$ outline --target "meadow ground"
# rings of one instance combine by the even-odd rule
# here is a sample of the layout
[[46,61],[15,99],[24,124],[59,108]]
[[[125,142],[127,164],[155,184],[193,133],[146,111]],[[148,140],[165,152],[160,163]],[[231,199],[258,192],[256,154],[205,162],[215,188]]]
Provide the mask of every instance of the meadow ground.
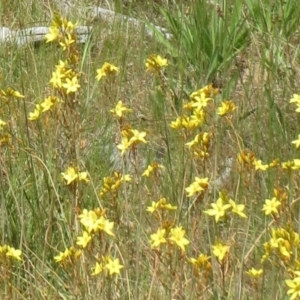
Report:
[[[52,14],[56,7],[47,0],[4,1],[0,3],[1,25],[16,29],[42,25],[51,28],[43,43],[18,47],[12,43],[1,44],[0,51],[0,273],[0,299],[262,299],[300,299],[299,221],[300,217],[299,192],[300,103],[299,88],[299,7],[298,0],[240,0],[206,1],[200,0],[174,1],[78,1],[114,9],[123,14],[165,27],[172,35],[170,41],[154,29],[155,37],[147,36],[145,28],[116,19],[111,21],[90,19],[75,5],[67,15]],[[93,25],[93,35],[85,45],[77,45],[75,32],[76,22],[80,25]]]

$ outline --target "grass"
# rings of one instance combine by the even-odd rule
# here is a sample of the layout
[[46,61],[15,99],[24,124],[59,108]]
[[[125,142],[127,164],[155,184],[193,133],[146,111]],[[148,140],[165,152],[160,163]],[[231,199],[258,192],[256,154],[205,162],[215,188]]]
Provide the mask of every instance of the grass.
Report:
[[[149,7],[144,1],[131,1],[123,6],[120,0],[114,3],[118,11],[166,27],[174,38],[167,40],[157,32],[155,38],[147,36],[142,28],[118,22],[94,22],[93,38],[84,45],[69,44],[64,52],[59,42],[65,42],[62,36],[50,43],[19,48],[12,44],[3,45],[0,50],[1,73],[0,118],[5,123],[0,128],[0,229],[0,291],[2,299],[165,299],[298,299],[299,263],[299,174],[298,149],[293,141],[297,140],[299,121],[296,110],[300,104],[297,97],[299,76],[299,40],[297,30],[299,26],[299,6],[296,0],[252,1],[219,1],[219,5],[198,1],[157,1]],[[44,24],[51,26],[51,10],[41,2],[26,0],[21,4],[17,1],[4,1],[0,6],[2,25],[15,28]],[[105,69],[105,76],[97,81],[96,77],[105,61],[117,67],[118,71]],[[67,17],[74,23],[86,24],[90,22],[74,11]],[[63,76],[63,86],[55,86],[49,82],[55,71]],[[68,92],[67,79],[78,79],[80,87]],[[60,60],[68,62],[66,67],[56,70]],[[51,95],[50,104],[45,100]],[[71,37],[75,38],[70,26]],[[32,114],[36,109],[36,119]]]

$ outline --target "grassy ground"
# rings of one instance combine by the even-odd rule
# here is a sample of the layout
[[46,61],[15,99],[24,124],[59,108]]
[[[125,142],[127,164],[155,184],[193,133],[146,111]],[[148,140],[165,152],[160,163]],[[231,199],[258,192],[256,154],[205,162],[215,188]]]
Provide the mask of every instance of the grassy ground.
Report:
[[[156,31],[156,38],[147,36],[144,28],[124,23],[88,20],[74,8],[67,18],[74,23],[94,25],[93,37],[86,45],[66,44],[75,37],[71,23],[68,28],[69,35],[61,34],[51,42],[37,46],[31,45],[19,48],[12,44],[0,45],[1,82],[0,135],[0,287],[1,299],[164,299],[298,299],[300,263],[298,259],[299,241],[299,172],[298,149],[299,119],[296,110],[300,105],[297,97],[299,77],[299,6],[297,0],[251,1],[221,1],[217,4],[200,1],[162,1],[94,1],[98,6],[113,7],[124,14],[165,26],[174,37],[169,41]],[[2,26],[23,28],[40,24],[61,29],[60,17],[51,25],[52,10],[56,8],[47,1],[1,1],[0,8]],[[101,69],[105,62],[113,64],[117,69]],[[53,80],[54,76],[60,76],[62,84]],[[96,79],[98,73],[106,76]]]

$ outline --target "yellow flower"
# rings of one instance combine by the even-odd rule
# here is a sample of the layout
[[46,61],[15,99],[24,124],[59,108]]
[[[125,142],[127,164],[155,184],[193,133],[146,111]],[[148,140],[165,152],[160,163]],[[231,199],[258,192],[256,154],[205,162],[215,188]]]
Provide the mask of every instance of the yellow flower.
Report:
[[279,241],[278,246],[279,246],[278,248],[281,255],[285,258],[290,259],[290,257],[292,253],[292,251],[289,251],[291,247],[290,243],[289,242],[289,241],[282,239],[278,239]]
[[213,254],[215,255],[219,262],[223,261],[226,255],[228,254],[229,250],[230,247],[219,242],[218,242],[212,247],[213,249]]
[[255,170],[260,170],[264,171],[268,169],[269,165],[267,164],[263,165],[261,160],[254,160],[253,163],[254,167],[255,165]]
[[50,82],[54,88],[61,88],[62,86],[62,79],[65,78],[65,74],[63,73],[61,73],[61,71],[57,69],[55,72],[52,72],[52,76],[50,80]]
[[64,41],[59,42],[59,44],[63,49],[64,52],[67,48],[69,48],[71,44],[75,43],[75,39],[72,37],[70,33],[66,33],[68,34],[64,37]]
[[295,159],[294,158],[293,163],[291,167],[293,170],[297,170],[300,169],[300,159]]
[[55,256],[54,259],[57,262],[62,262],[64,261],[72,255],[72,253],[70,249],[66,249],[64,252],[60,252],[59,255]]
[[103,217],[104,216],[100,216],[100,217],[97,222],[98,226],[99,229],[105,232],[109,235],[114,236],[114,232],[113,234],[112,230],[114,226],[114,222],[111,222]]
[[207,178],[203,178],[195,177],[195,181],[192,183],[186,188],[185,189],[188,194],[187,197],[192,197],[193,195],[203,191],[208,187],[209,183],[209,179]]
[[121,176],[121,181],[129,182],[132,181],[131,175],[130,174],[126,174]]
[[97,69],[97,74],[96,79],[99,81],[104,77],[108,75],[114,75],[119,72],[119,68],[118,68],[112,64],[105,62],[101,68],[99,69]]
[[262,211],[265,211],[265,215],[276,214],[278,214],[278,210],[277,209],[281,204],[281,202],[276,199],[278,198],[274,197],[270,200],[271,199],[266,199],[262,209]]
[[80,257],[82,253],[80,250],[77,250],[73,247],[69,247],[71,248],[67,248],[64,252],[60,252],[59,255],[55,256],[54,259],[57,262],[62,262],[69,258],[72,259],[76,259]]
[[217,112],[218,115],[222,116],[232,113],[236,108],[236,106],[232,101],[228,100],[229,101],[225,101],[221,103],[221,107],[218,107]]
[[298,138],[297,140],[292,141],[292,144],[295,144],[296,148],[299,148],[300,146],[300,135],[299,133]]
[[8,96],[10,96],[21,99],[21,98],[25,98],[26,97],[19,92],[11,88],[8,88],[6,92]]
[[146,212],[147,211],[151,213],[156,212],[154,211],[158,210],[159,206],[159,202],[152,201],[152,205],[148,207],[147,208]]
[[190,148],[195,146],[200,143],[200,134],[199,135],[198,133],[192,141],[185,144],[187,146]]
[[109,271],[109,275],[111,276],[115,274],[120,274],[120,271],[124,266],[119,263],[119,259],[115,259],[113,260],[110,258],[108,258],[108,263],[103,267]]
[[184,237],[185,233],[185,229],[184,231],[181,226],[177,226],[177,227],[171,229],[170,234],[169,240],[174,242],[180,247],[183,252],[185,251],[185,246],[189,244],[189,241],[185,238]]
[[150,238],[151,248],[156,248],[160,246],[160,244],[165,243],[167,242],[164,236],[165,236],[166,230],[164,229],[158,229],[156,233],[152,234],[151,234]]
[[35,107],[35,108],[34,112],[30,112],[28,116],[28,120],[29,120],[33,121],[38,119],[41,113],[42,109],[42,108],[40,104],[37,104]]
[[171,122],[170,127],[174,129],[178,129],[177,130],[181,128],[182,126],[182,118],[180,117],[179,116],[176,120]]
[[67,185],[68,185],[74,181],[78,178],[78,172],[74,169],[76,168],[70,167],[68,167],[66,171],[66,172],[61,173],[62,177],[67,181]]
[[294,165],[294,161],[288,161],[286,162],[282,162],[281,165],[283,169],[292,169]]
[[5,122],[0,119],[0,130],[4,129],[3,128],[3,126],[4,126],[8,123]]
[[145,141],[146,132],[139,132],[138,130],[132,129],[131,128],[131,132],[133,135],[130,139],[130,144],[136,143],[139,142],[143,143],[147,143],[146,139]]
[[11,257],[13,258],[21,261],[22,259],[21,260],[22,251],[18,249],[16,249],[12,247],[7,246],[7,249],[6,256]]
[[290,295],[291,295],[290,298],[291,300],[298,299],[300,298],[300,271],[296,271],[294,272],[296,276],[291,280],[285,280],[285,282],[290,289],[288,290],[287,294]]
[[258,270],[254,268],[250,268],[252,269],[249,269],[246,273],[253,278],[259,278],[263,273],[263,269],[260,269]]
[[59,33],[59,29],[57,27],[53,26],[52,25],[49,29],[49,34],[48,32],[45,36],[46,42],[47,43],[54,41],[58,38]]
[[181,121],[182,127],[190,130],[194,129],[201,125],[198,119],[196,119],[192,117],[190,117],[183,115]]
[[1,246],[0,247],[0,255],[1,253],[4,254],[6,253],[9,246],[5,245]]
[[162,58],[160,55],[152,55],[151,57],[147,59],[145,64],[146,66],[146,70],[149,71],[158,71],[162,69],[163,67],[168,66],[168,64],[167,59]]
[[188,259],[193,265],[197,265],[199,267],[203,267],[207,266],[208,262],[209,264],[210,257],[206,255],[201,253],[198,257],[197,259],[193,258]]
[[232,210],[232,212],[238,215],[243,218],[247,218],[247,217],[243,211],[245,207],[245,205],[243,204],[237,204],[231,199],[230,198],[229,202],[231,206]]
[[122,101],[118,101],[118,102],[114,109],[111,109],[110,112],[114,115],[120,118],[123,116],[123,113],[131,112],[132,110],[127,108],[127,107],[123,105]]
[[78,180],[83,181],[85,181],[87,184],[89,181],[88,176],[88,172],[79,172],[78,175]]
[[218,222],[220,218],[224,217],[226,213],[226,209],[227,210],[232,206],[229,204],[223,204],[223,200],[220,196],[220,198],[218,198],[217,202],[211,204],[212,208],[203,212],[207,214],[210,216],[214,216],[215,218],[216,223]]
[[93,232],[97,232],[99,230],[99,226],[98,217],[95,211],[91,210],[91,211],[86,210],[88,209],[83,209],[82,214],[81,213],[78,217],[80,220],[80,222],[90,234],[93,230]]
[[158,170],[159,168],[161,169],[165,169],[163,165],[158,164],[157,162],[154,162],[150,165],[148,165],[147,169],[143,172],[142,176],[144,176],[149,177],[151,172]]
[[62,172],[61,174],[63,178],[66,182],[67,186],[68,185],[77,179],[80,180],[82,180],[89,183],[88,174],[87,172],[78,172],[77,168],[69,167],[68,167],[66,171],[67,172]]
[[63,83],[62,86],[66,91],[67,94],[71,93],[75,93],[80,87],[80,85],[79,85],[77,76],[74,76],[72,79],[66,78],[66,83]]
[[90,234],[85,231],[83,231],[83,235],[78,237],[77,236],[77,240],[76,244],[83,247],[83,248],[87,248],[86,247],[91,240],[92,238]]
[[151,213],[152,213],[159,209],[166,210],[176,210],[177,208],[177,206],[173,206],[169,203],[166,202],[168,201],[164,198],[162,198],[156,202],[152,201],[152,205],[149,207],[147,207],[147,211]]
[[300,107],[300,95],[296,94],[293,94],[293,97],[290,101],[290,103],[296,103],[298,107],[299,105]]
[[53,96],[48,96],[50,97],[45,98],[43,102],[40,104],[41,110],[42,108],[41,112],[44,112],[51,109],[51,107],[59,101],[57,97]]
[[102,273],[103,269],[104,268],[102,263],[99,263],[97,261],[95,267],[92,268],[92,274],[90,274],[94,276],[99,274]]
[[131,144],[128,139],[127,137],[122,137],[122,139],[121,143],[117,145],[117,148],[121,151],[121,155],[122,157],[125,153],[127,149],[128,150],[130,148]]
[[201,89],[200,90],[193,92],[190,96],[190,98],[192,102],[191,107],[197,109],[202,109],[207,106],[209,101],[213,99],[212,98],[208,98],[205,92]]

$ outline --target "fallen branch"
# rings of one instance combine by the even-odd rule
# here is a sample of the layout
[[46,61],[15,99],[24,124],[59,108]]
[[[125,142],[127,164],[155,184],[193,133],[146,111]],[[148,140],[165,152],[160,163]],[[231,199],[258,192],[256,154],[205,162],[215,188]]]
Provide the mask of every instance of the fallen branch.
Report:
[[[29,43],[34,43],[44,41],[44,37],[49,31],[48,27],[40,26],[28,28],[25,29],[12,30],[7,27],[0,27],[0,43],[6,43],[8,42],[16,44],[17,46],[21,46],[25,45]],[[167,39],[171,39],[172,35],[168,33],[166,29],[162,27],[153,25],[149,26],[143,22],[137,19],[123,15],[115,13],[114,11],[109,10],[98,7],[93,7],[89,9],[90,16],[95,20],[104,20],[109,22],[113,22],[115,20],[125,22],[132,25],[137,26],[145,26],[146,32],[149,36],[154,36],[154,32],[152,27],[163,34]],[[92,26],[78,26],[76,29],[78,39],[77,40],[78,43],[86,43],[89,38],[93,28]]]

